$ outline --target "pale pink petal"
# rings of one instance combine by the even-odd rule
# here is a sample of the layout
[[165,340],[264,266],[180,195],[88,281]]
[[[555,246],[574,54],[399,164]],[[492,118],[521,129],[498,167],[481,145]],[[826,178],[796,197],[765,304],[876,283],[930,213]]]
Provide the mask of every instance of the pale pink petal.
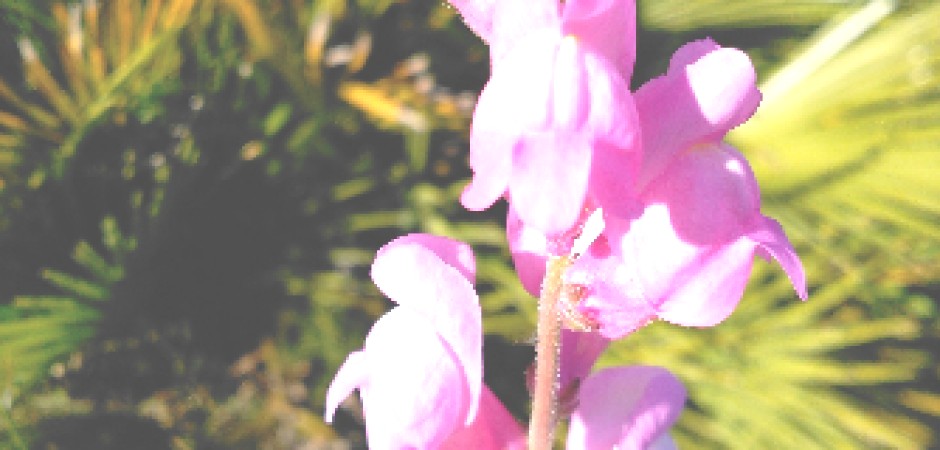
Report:
[[[471,283],[464,271],[471,260],[469,247],[459,242],[422,235],[392,241],[379,251],[372,267],[371,274],[376,286],[392,300],[421,314],[432,324],[457,357],[469,380],[482,380],[482,328],[479,301]],[[434,250],[461,261],[458,268],[447,264]],[[479,395],[480,385],[470,385],[474,406]]]
[[597,322],[599,334],[607,339],[620,339],[652,321],[656,316],[655,299],[648,296],[637,273],[637,260],[625,259],[617,252],[612,251],[606,235],[610,233],[618,233],[617,221],[613,220],[611,225],[599,239],[590,247],[588,252],[576,261],[567,274],[567,282],[585,287],[586,294],[579,307],[580,313]]
[[[743,236],[733,241],[708,242],[691,240],[678,233],[671,216],[671,205],[655,204],[646,207],[642,216],[630,224],[629,232],[619,231],[613,226],[612,236],[620,236],[620,270],[626,273],[619,278],[625,280],[620,291],[629,292],[628,298],[644,298],[657,312],[658,317],[674,323],[690,326],[710,326],[727,317],[739,301],[749,274],[755,246],[753,242]],[[600,297],[609,303],[614,291]],[[715,235],[725,234],[718,230]]]
[[572,35],[594,48],[618,70],[622,78],[628,82],[632,75],[636,51],[636,8],[633,0],[570,0],[565,2],[562,20],[562,30],[565,35]]
[[684,326],[713,326],[729,316],[742,297],[752,267],[755,245],[750,239],[742,238],[731,243],[699,249],[694,260],[671,275],[672,286],[661,294],[662,303],[659,307],[658,315],[661,319]]
[[368,367],[367,356],[361,351],[357,351],[348,355],[347,359],[339,369],[328,389],[326,395],[326,404],[324,420],[328,423],[332,423],[335,412],[341,402],[347,397],[356,389],[363,384],[368,377]]
[[[638,152],[640,144],[640,124],[638,114],[628,80],[620,76],[616,67],[590,45],[575,40],[567,39],[568,45],[562,45],[556,64],[555,95],[554,100],[555,116],[559,116],[557,100],[565,92],[569,95],[576,95],[582,105],[580,120],[575,122],[578,130],[590,137],[594,142],[627,152]],[[557,75],[568,72],[561,67],[573,68],[574,72],[562,77]],[[552,122],[556,127],[564,123],[556,119]],[[577,51],[561,52],[566,47]],[[571,92],[576,86],[579,92]]]
[[642,125],[644,154],[643,167],[640,176],[640,184],[644,186],[661,173],[677,152],[699,143],[720,141],[727,131],[743,122],[752,115],[760,101],[760,92],[756,89],[754,69],[747,55],[739,50],[731,48],[718,48],[710,41],[689,43],[678,51],[668,73],[647,83],[638,90],[635,97]]
[[801,299],[807,300],[806,277],[802,264],[779,223],[769,217],[761,217],[758,228],[750,233],[749,237],[759,245],[759,254],[768,255],[778,262],[784,270]]
[[549,132],[544,134],[527,136],[525,147],[519,148],[515,155],[510,190],[513,205],[522,221],[548,236],[558,235],[567,231],[574,226],[581,213],[586,195],[592,149],[588,143],[568,134]]
[[[501,197],[506,192],[512,172],[512,150],[517,140],[504,135],[488,135],[485,139],[480,137],[476,141],[481,142],[477,148],[484,148],[488,150],[475,152],[471,151],[470,164],[474,172],[473,178],[461,194],[460,201],[465,208],[472,211],[481,211],[487,209]],[[503,149],[506,153],[501,155],[490,151],[494,149]]]
[[578,407],[572,415],[568,433],[567,446],[568,450],[644,449],[661,438],[678,418],[685,403],[685,389],[676,377],[663,368],[643,366],[609,368],[598,372],[587,378],[581,387]]
[[481,397],[477,416],[472,423],[456,431],[443,443],[442,450],[464,450],[468,449],[481,450],[524,450],[526,446],[526,436],[524,431],[517,421],[505,408],[499,400],[485,385]]
[[473,180],[461,196],[461,203],[470,210],[484,210],[505,193],[511,178],[514,152],[524,144],[524,136],[531,130],[542,130],[548,127],[552,76],[557,38],[553,42],[551,36],[536,33],[518,45],[514,54],[501,65],[494,68],[490,79],[481,94],[475,109],[471,127],[469,163],[474,172]]
[[363,352],[368,356],[368,380],[360,386],[369,448],[438,448],[452,432],[476,416],[467,412],[476,404],[470,393],[473,384],[480,390],[480,379],[469,378],[455,357],[453,350],[438,334],[438,324],[428,321],[426,317],[410,308],[404,306],[393,309],[377,321],[367,337]]
[[560,3],[556,0],[498,0],[494,9],[491,37],[488,41],[493,69],[507,61],[511,60],[510,53],[517,52],[517,47],[521,41],[532,38],[534,34],[549,32],[557,39],[560,34]]
[[414,247],[427,249],[439,258],[446,264],[458,270],[472,285],[475,281],[475,258],[471,247],[465,243],[441,236],[421,233],[412,233],[395,239],[380,249],[377,253],[376,259],[385,259],[388,252],[395,252],[397,248]]
[[511,204],[507,216],[507,234],[508,242],[515,268],[523,287],[533,296],[537,298],[540,294],[541,284],[544,277],[548,255],[548,241],[544,234],[527,225],[521,220]]
[[498,0],[448,0],[459,12],[467,26],[485,42],[489,41],[492,33],[492,25],[494,10]]
[[756,110],[760,102],[761,95],[756,86],[756,76],[753,65],[745,52],[734,48],[723,48],[706,54],[693,64],[686,66],[686,74],[700,110],[709,123],[725,132],[747,120]]

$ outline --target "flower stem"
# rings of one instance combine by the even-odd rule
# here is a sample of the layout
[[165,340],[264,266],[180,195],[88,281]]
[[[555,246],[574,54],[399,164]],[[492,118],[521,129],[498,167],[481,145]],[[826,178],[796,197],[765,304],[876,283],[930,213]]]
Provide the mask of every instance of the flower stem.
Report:
[[571,258],[567,256],[551,256],[548,261],[539,300],[539,313],[537,327],[535,386],[533,392],[533,403],[529,429],[529,441],[528,450],[551,450],[556,419],[558,381],[558,366],[560,350],[560,341],[561,321],[558,304],[563,286],[563,274],[571,264]]

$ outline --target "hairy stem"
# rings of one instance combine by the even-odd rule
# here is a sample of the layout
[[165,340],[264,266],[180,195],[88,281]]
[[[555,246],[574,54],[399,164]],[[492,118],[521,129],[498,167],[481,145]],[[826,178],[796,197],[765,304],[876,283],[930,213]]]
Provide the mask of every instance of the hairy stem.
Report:
[[539,302],[539,312],[537,328],[535,383],[533,394],[533,403],[529,429],[528,450],[551,450],[556,419],[558,380],[558,365],[559,359],[561,322],[558,303],[562,292],[564,271],[571,265],[571,258],[567,256],[551,256],[547,263],[546,273],[542,285]]

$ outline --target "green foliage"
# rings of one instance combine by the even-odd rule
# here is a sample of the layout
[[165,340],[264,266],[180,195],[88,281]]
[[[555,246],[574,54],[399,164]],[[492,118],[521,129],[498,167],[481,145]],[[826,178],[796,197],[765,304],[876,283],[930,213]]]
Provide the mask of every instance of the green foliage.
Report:
[[0,306],[0,338],[3,342],[0,352],[4,371],[0,375],[0,385],[17,401],[48,374],[51,366],[76,350],[96,333],[96,327],[101,317],[100,302],[110,298],[112,287],[124,277],[123,259],[136,245],[134,238],[124,237],[118,229],[113,217],[106,217],[101,226],[106,257],[84,241],[79,241],[72,254],[72,259],[85,274],[79,275],[53,269],[42,270],[42,278],[54,289],[55,293],[42,295],[18,295],[10,304]]
[[648,0],[639,2],[640,20],[647,26],[673,31],[682,31],[701,28],[720,28],[761,27],[781,25],[816,25],[827,21],[835,14],[866,3],[858,0],[802,0],[798,1],[776,0],[735,0],[731,1],[707,0],[689,3],[678,0]]

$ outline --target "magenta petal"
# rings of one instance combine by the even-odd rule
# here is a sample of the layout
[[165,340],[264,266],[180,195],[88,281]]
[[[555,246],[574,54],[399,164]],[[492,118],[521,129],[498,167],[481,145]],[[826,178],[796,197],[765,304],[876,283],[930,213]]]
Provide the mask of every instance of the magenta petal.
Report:
[[735,149],[725,144],[710,144],[689,149],[677,154],[662,176],[649,185],[642,199],[648,205],[663,205],[668,209],[670,225],[679,239],[692,244],[715,244],[736,239],[745,233],[749,225],[759,214],[759,188],[746,159]]
[[326,394],[326,404],[324,420],[328,423],[332,423],[335,412],[341,402],[353,392],[353,391],[364,383],[368,376],[367,356],[361,351],[357,351],[350,354],[340,368],[330,385]]
[[570,136],[549,132],[544,134],[530,135],[526,140],[526,144],[516,152],[510,189],[513,205],[522,221],[548,236],[557,235],[569,230],[580,217],[586,195],[592,149],[588,143]]
[[761,217],[759,228],[748,235],[759,245],[761,250],[775,259],[782,267],[802,300],[807,300],[806,278],[802,263],[789,241],[784,231],[778,222],[768,217]]
[[[392,300],[419,313],[434,326],[460,362],[468,380],[482,380],[482,328],[479,302],[472,285],[466,274],[466,265],[473,260],[469,247],[456,241],[424,235],[411,235],[392,241],[378,252],[370,273],[377,287]],[[458,268],[448,264],[434,250],[459,261]],[[474,406],[479,395],[480,384],[470,385]]]
[[[480,379],[468,378],[459,361],[455,360],[453,350],[438,336],[437,325],[411,308],[404,306],[393,309],[377,321],[367,337],[363,352],[368,356],[368,380],[360,386],[369,448],[436,448],[467,420],[468,412],[476,403],[468,390],[475,385],[480,390]],[[470,420],[476,414],[470,413]]]
[[563,34],[573,35],[591,46],[612,64],[626,81],[630,81],[635,60],[636,46],[636,8],[633,0],[570,0],[565,2],[562,20]]
[[559,360],[559,385],[563,389],[575,380],[583,381],[589,374],[594,364],[609,344],[610,340],[598,333],[592,332],[579,332],[563,329],[561,336],[561,346]]
[[466,25],[484,41],[489,41],[492,33],[492,23],[495,5],[497,4],[497,0],[448,0],[460,13]]
[[579,399],[579,406],[572,415],[568,433],[567,449],[572,450],[586,450],[619,448],[626,449],[644,449],[661,438],[678,418],[685,403],[685,389],[676,377],[663,368],[644,366],[607,368],[592,375],[582,384]]
[[456,431],[443,443],[442,450],[463,450],[467,449],[482,450],[524,450],[526,446],[526,435],[522,428],[505,408],[499,400],[488,388],[484,386],[477,415],[472,423]]
[[668,69],[668,73],[679,73],[685,70],[685,67],[693,64],[707,54],[723,48],[710,38],[706,38],[700,40],[688,42],[674,52],[673,56],[671,57]]
[[523,286],[532,296],[539,297],[542,281],[544,277],[548,255],[548,242],[545,235],[522,222],[511,203],[507,216],[507,236],[509,245],[516,271]]
[[[760,92],[756,89],[754,69],[747,55],[739,50],[731,48],[714,48],[714,43],[701,41],[688,44],[678,51],[668,73],[647,83],[638,90],[635,97],[641,120],[644,152],[643,168],[640,177],[640,185],[645,185],[658,176],[677,152],[699,143],[720,141],[729,130],[743,122],[753,114],[760,101]],[[711,50],[704,54],[698,53]]]
[[640,151],[628,151],[608,145],[598,144],[594,149],[589,186],[590,198],[603,209],[605,215],[611,215],[621,218],[628,218],[636,213],[638,206],[636,183],[640,165]]

